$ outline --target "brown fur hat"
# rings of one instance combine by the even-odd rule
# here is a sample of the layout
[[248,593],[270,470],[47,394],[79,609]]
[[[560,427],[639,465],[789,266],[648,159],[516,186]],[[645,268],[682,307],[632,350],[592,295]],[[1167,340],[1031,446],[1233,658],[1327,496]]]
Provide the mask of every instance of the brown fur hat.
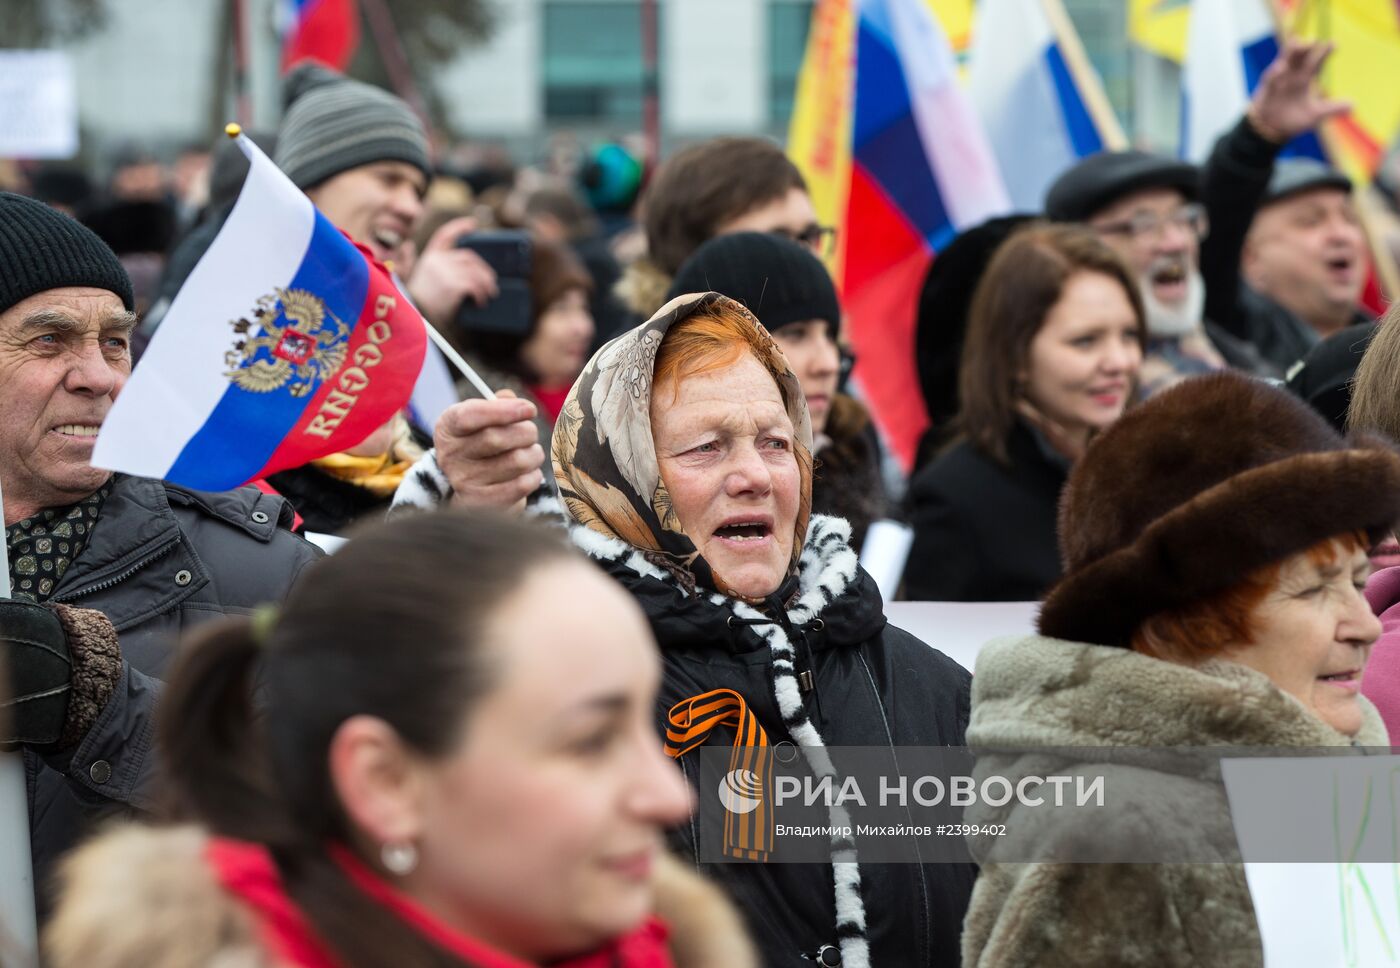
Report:
[[1126,647],[1134,630],[1149,616],[1227,589],[1255,569],[1298,553],[1329,537],[1360,529],[1376,537],[1400,519],[1400,458],[1379,437],[1363,436],[1345,440],[1306,404],[1262,382],[1229,371],[1184,381],[1129,412],[1095,440],[1071,473],[1060,500],[1059,537],[1065,576],[1049,591],[1039,618],[1040,632],[1050,637]]

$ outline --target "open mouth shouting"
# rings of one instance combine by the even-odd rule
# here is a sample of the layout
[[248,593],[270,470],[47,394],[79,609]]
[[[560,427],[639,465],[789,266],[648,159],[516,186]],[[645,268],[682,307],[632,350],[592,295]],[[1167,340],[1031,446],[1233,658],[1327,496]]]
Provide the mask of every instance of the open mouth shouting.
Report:
[[766,545],[772,540],[773,520],[771,516],[763,515],[737,515],[731,517],[713,531],[714,536],[726,546],[740,551],[757,549]]
[[1148,281],[1152,291],[1157,300],[1168,305],[1174,305],[1184,300],[1187,294],[1187,268],[1183,260],[1176,258],[1157,260],[1148,272]]

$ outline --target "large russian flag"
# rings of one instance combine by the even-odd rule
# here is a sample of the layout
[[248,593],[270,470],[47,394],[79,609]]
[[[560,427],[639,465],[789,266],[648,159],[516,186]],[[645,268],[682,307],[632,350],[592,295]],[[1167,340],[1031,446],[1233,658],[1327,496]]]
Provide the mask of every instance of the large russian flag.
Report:
[[93,465],[207,490],[221,490],[358,445],[407,403],[424,364],[427,337],[423,319],[397,288],[387,270],[330,223],[251,141],[239,134],[238,141],[250,161],[250,172],[227,222],[187,280],[101,428],[93,455]]
[[856,376],[864,397],[900,461],[908,468],[927,420],[913,360],[913,337],[918,292],[933,255],[963,228],[1009,210],[1010,203],[993,154],[973,108],[958,83],[954,58],[947,37],[923,0],[819,0],[798,87],[788,152],[806,176],[818,214],[840,226],[833,270],[849,320],[850,339],[857,356]]
[[346,69],[358,45],[359,35],[358,9],[355,0],[282,0],[283,42],[281,69],[284,73],[301,60],[312,59],[342,72]]
[[985,0],[979,5],[971,52],[968,93],[985,127],[1014,207],[1023,211],[1040,211],[1046,190],[1058,175],[1082,158],[1102,150],[1126,148],[1126,140],[1103,93],[1100,80],[1084,56],[1080,42],[1058,0]]

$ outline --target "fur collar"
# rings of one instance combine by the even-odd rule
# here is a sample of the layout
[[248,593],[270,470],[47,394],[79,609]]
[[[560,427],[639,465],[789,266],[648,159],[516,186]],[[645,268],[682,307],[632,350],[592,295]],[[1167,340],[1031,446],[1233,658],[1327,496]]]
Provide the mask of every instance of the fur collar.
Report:
[[[63,899],[45,933],[46,963],[55,968],[120,968],[132,965],[209,965],[221,968],[273,968],[274,960],[265,950],[250,912],[219,885],[205,858],[208,835],[195,826],[156,828],[134,825],[118,826],[72,853],[65,863]],[[674,859],[664,854],[656,868],[656,912],[671,925],[670,949],[676,968],[750,968],[759,962],[735,908],[718,889]]]
[[[785,730],[797,743],[815,776],[840,781],[826,748],[825,740],[811,719],[797,677],[798,654],[787,629],[811,623],[854,585],[859,575],[858,560],[849,544],[850,526],[844,519],[812,514],[797,569],[797,589],[784,608],[786,625],[745,602],[709,591],[695,592],[711,605],[748,622],[770,651],[771,686]],[[861,876],[855,844],[850,838],[833,837],[831,848],[836,925],[844,968],[870,968],[870,959]],[[572,523],[568,530],[575,544],[596,560],[611,562],[641,577],[655,579],[673,588],[678,600],[691,598],[691,594],[674,574],[653,564],[640,552],[620,540]],[[851,817],[843,805],[829,807],[830,823],[835,828],[852,828]]]
[[1266,676],[1236,663],[1213,659],[1195,668],[1159,660],[1125,649],[1032,636],[991,642],[980,652],[974,675],[969,745],[1086,747],[1107,745],[1131,747],[1267,746],[1308,747],[1361,745],[1389,747],[1389,738],[1375,708],[1362,696],[1363,726],[1355,740],[1336,731],[1311,714],[1298,700],[1276,688]]
[[[814,513],[810,519],[797,570],[797,590],[787,603],[786,612],[789,623],[800,625],[819,617],[835,601],[853,587],[859,574],[857,555],[850,545],[851,526],[845,519]],[[672,587],[681,595],[689,594],[682,583],[673,573],[654,564],[644,553],[621,541],[570,521],[567,529],[574,544],[595,560],[612,562],[641,577],[657,579]],[[755,608],[739,600],[711,591],[700,591],[706,601],[742,617],[753,619],[764,617]],[[535,513],[553,514],[559,507],[557,503],[540,502]]]

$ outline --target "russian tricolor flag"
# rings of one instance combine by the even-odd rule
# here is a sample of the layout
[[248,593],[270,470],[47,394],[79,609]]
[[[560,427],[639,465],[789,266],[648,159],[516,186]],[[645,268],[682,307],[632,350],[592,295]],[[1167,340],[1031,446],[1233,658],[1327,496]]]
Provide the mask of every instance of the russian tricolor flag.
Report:
[[285,72],[302,60],[311,59],[343,72],[348,66],[358,44],[359,35],[358,12],[354,0],[282,0],[283,40],[281,70]]
[[423,319],[398,289],[386,269],[334,227],[252,142],[240,134],[237,142],[250,159],[250,172],[227,222],[187,280],[101,428],[92,458],[95,466],[175,482],[198,490],[224,490],[359,444],[407,403],[424,364],[427,336]]
[[[1183,78],[1181,156],[1189,161],[1205,162],[1218,138],[1240,121],[1262,74],[1279,52],[1275,23],[1265,0],[1192,0],[1188,32],[1188,46]],[[1290,142],[1282,154],[1325,158],[1318,136],[1310,132]]]
[[913,360],[914,333],[919,289],[933,256],[963,229],[1010,208],[1003,181],[979,120],[958,82],[956,62],[947,37],[923,0],[862,0],[856,38],[854,123],[851,185],[846,216],[847,241],[842,292],[850,318],[857,363],[855,374],[875,416],[901,463],[908,468],[927,420]]
[[982,0],[977,9],[969,74],[969,95],[984,125],[1015,209],[1039,212],[1049,183],[1080,159],[1105,149],[1127,146],[1114,119],[1106,132],[1095,119],[1095,106],[1101,116],[1108,108],[1098,77],[1087,64],[1074,31],[1057,0]]

